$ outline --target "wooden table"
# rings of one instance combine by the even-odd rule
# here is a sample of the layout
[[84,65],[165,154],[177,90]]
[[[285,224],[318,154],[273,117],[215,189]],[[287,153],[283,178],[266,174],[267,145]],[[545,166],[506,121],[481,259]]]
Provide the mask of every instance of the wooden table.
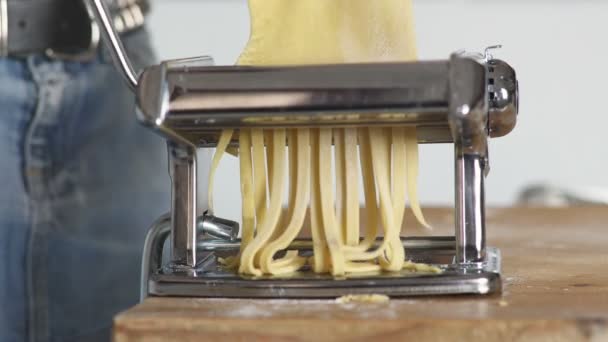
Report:
[[[583,207],[566,209],[528,208],[490,209],[487,213],[489,245],[500,247],[503,254],[503,294],[493,296],[468,296],[394,299],[384,304],[339,304],[329,300],[251,300],[152,298],[116,317],[114,334],[115,342],[153,341],[227,341],[307,340],[414,341],[449,341],[456,340],[479,341],[608,341],[608,207]],[[453,234],[453,215],[450,209],[427,209],[426,214],[435,229],[431,234]],[[405,233],[418,235],[429,234],[410,227]]]

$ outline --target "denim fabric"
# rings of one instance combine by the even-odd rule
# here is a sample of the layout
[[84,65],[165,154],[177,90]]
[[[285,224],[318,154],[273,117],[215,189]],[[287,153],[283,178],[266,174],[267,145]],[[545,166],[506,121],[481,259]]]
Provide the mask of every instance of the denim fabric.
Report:
[[[109,341],[112,318],[116,313],[138,302],[141,251],[145,234],[150,223],[169,208],[169,184],[164,140],[137,124],[134,111],[134,97],[113,67],[106,52],[102,50],[96,60],[85,63],[51,60],[43,56],[30,56],[22,59],[0,58],[0,212],[0,341]],[[124,42],[134,63],[137,67],[153,63],[155,59],[144,29],[124,36]]]

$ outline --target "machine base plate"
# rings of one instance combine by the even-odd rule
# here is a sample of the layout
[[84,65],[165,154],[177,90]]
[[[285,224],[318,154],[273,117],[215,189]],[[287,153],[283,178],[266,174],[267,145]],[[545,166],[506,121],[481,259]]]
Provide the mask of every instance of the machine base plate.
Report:
[[343,278],[336,278],[329,275],[318,275],[306,270],[287,276],[267,276],[255,278],[240,275],[222,269],[217,263],[217,257],[234,254],[238,249],[238,245],[219,248],[212,243],[206,248],[202,248],[199,265],[193,269],[180,269],[172,267],[164,267],[157,272],[150,275],[148,282],[148,294],[155,296],[220,297],[229,298],[329,298],[355,294],[384,294],[392,297],[469,294],[489,294],[501,291],[500,265],[501,260],[499,249],[490,247],[486,249],[486,262],[464,266],[453,264],[455,246],[454,237],[414,237],[402,239],[408,259],[412,261],[434,265],[444,270],[441,274],[417,273],[406,271],[391,273],[349,275]]

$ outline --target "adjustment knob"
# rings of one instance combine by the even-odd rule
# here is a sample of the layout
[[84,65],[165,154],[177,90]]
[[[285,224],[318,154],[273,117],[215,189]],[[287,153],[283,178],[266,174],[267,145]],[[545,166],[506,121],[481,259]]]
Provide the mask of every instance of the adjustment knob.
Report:
[[489,97],[488,101],[489,105],[489,133],[491,137],[500,137],[505,135],[512,131],[516,124],[517,116],[519,108],[519,96],[518,83],[515,71],[508,63],[498,59],[491,59],[486,62],[488,70],[488,91]]

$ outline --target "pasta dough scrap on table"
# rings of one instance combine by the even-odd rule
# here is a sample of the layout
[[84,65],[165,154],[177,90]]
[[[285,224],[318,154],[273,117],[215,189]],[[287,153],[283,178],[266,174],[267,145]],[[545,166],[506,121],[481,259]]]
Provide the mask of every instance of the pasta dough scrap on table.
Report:
[[[242,204],[242,241],[239,255],[222,261],[228,266],[250,276],[291,274],[308,264],[315,273],[329,273],[335,276],[363,272],[411,270],[435,273],[438,269],[412,266],[412,262],[407,262],[400,236],[407,198],[415,216],[422,225],[427,226],[417,199],[418,150],[416,130],[412,127],[382,127],[356,128],[240,129],[238,134]],[[416,58],[411,0],[314,0],[302,1],[280,0],[249,0],[251,19],[251,37],[238,61],[239,65],[278,65],[410,61]],[[304,226],[310,227],[313,243],[313,256],[307,259],[293,250],[276,259],[277,252],[288,249],[289,245],[300,233]],[[213,206],[212,187],[215,170],[233,135],[233,130],[224,130],[221,135],[210,175],[209,202]],[[365,232],[360,236],[360,191],[365,199]],[[376,247],[376,237],[383,236],[381,243]],[[358,188],[360,177],[363,181],[363,189]],[[311,221],[304,221],[308,210]],[[282,206],[285,201],[288,209],[285,213]]]
[[336,302],[341,304],[354,303],[364,303],[375,304],[388,303],[391,298],[385,295],[377,294],[367,294],[365,295],[347,295],[336,298]]

